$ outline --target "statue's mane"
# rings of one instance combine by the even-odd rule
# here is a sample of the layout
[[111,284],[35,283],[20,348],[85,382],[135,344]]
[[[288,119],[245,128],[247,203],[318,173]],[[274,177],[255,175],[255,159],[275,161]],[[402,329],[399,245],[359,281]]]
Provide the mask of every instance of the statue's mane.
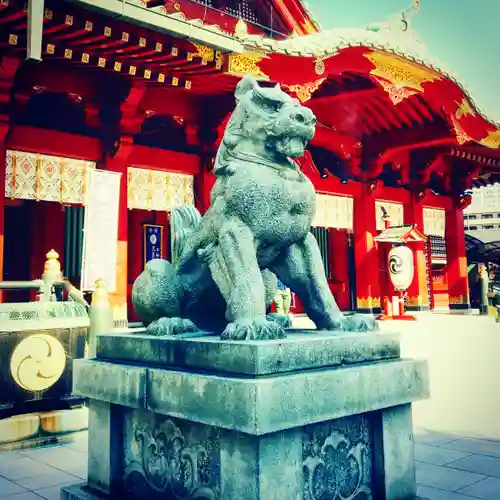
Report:
[[235,172],[231,166],[232,160],[238,159],[243,160],[249,160],[250,155],[238,150],[238,146],[244,144],[246,140],[251,139],[256,144],[265,142],[271,133],[271,129],[279,113],[279,108],[285,103],[293,99],[282,91],[279,85],[271,88],[262,88],[253,77],[247,76],[240,81],[235,90],[236,106],[227,124],[215,159],[214,172],[216,177],[230,175]]

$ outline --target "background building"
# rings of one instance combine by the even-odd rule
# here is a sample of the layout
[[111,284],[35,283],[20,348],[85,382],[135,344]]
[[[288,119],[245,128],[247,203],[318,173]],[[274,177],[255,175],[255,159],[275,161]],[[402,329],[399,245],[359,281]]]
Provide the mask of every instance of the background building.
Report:
[[[463,210],[470,201],[469,189],[500,179],[500,130],[477,109],[463,86],[436,62],[408,28],[414,10],[406,11],[393,22],[363,30],[321,31],[300,0],[241,1],[235,11],[234,2],[155,1],[127,0],[120,3],[120,16],[106,0],[44,2],[41,63],[26,60],[26,19],[23,1],[5,0],[0,5],[0,271],[7,280],[40,278],[46,252],[54,247],[61,256],[64,272],[76,285],[89,290],[97,277],[105,277],[111,287],[116,319],[135,319],[130,304],[131,286],[147,260],[157,256],[169,258],[170,238],[169,210],[178,205],[193,202],[203,214],[209,204],[213,159],[228,117],[234,106],[234,88],[242,75],[251,74],[264,85],[279,85],[313,110],[318,119],[317,132],[300,166],[319,192],[314,232],[318,239],[331,289],[343,310],[376,311],[384,295],[392,294],[385,266],[385,253],[373,239],[382,228],[382,205],[390,214],[394,224],[415,224],[430,240],[415,247],[415,278],[408,292],[408,303],[414,310],[440,306],[460,309],[469,308]],[[3,300],[14,300],[9,292]]]

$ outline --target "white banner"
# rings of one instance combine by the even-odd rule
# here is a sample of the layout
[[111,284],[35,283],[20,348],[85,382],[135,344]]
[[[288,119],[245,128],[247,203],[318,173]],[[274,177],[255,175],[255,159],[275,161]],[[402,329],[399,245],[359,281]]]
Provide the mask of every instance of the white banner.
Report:
[[118,224],[121,174],[102,170],[88,170],[85,195],[86,203],[84,227],[83,255],[82,264],[82,291],[93,291],[97,280],[102,279],[106,282],[109,292],[116,291]]

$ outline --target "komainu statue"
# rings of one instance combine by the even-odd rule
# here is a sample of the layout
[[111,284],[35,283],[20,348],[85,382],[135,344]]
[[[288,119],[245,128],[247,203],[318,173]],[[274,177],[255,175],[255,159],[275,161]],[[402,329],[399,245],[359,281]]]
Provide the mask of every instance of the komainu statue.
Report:
[[151,260],[134,284],[132,295],[134,307],[146,325],[148,334],[167,335],[200,330],[222,332],[221,339],[274,339],[283,337],[288,318],[266,314],[266,309],[273,301],[278,277],[299,297],[308,315],[320,330],[368,331],[376,328],[375,318],[360,315],[344,316],[336,304],[327,282],[318,245],[310,230],[314,214],[316,197],[314,188],[293,159],[302,156],[315,131],[315,118],[311,110],[302,106],[278,87],[261,88],[253,78],[246,77],[239,82],[235,92],[237,105],[228,123],[215,162],[216,181],[211,194],[211,206],[203,217],[191,205],[172,210],[172,264],[164,260]]

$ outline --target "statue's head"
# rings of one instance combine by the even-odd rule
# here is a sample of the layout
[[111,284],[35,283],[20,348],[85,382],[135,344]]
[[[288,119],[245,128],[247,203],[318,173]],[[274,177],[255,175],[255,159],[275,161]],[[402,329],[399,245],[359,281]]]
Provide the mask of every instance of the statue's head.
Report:
[[313,137],[315,130],[316,118],[311,110],[301,105],[299,101],[282,91],[279,85],[272,87],[261,87],[253,77],[247,76],[240,81],[236,89],[235,94],[237,105],[227,126],[223,140],[223,145],[231,151],[252,153],[256,155],[263,154],[268,158],[278,159],[287,157],[294,158],[303,156],[307,144]]

